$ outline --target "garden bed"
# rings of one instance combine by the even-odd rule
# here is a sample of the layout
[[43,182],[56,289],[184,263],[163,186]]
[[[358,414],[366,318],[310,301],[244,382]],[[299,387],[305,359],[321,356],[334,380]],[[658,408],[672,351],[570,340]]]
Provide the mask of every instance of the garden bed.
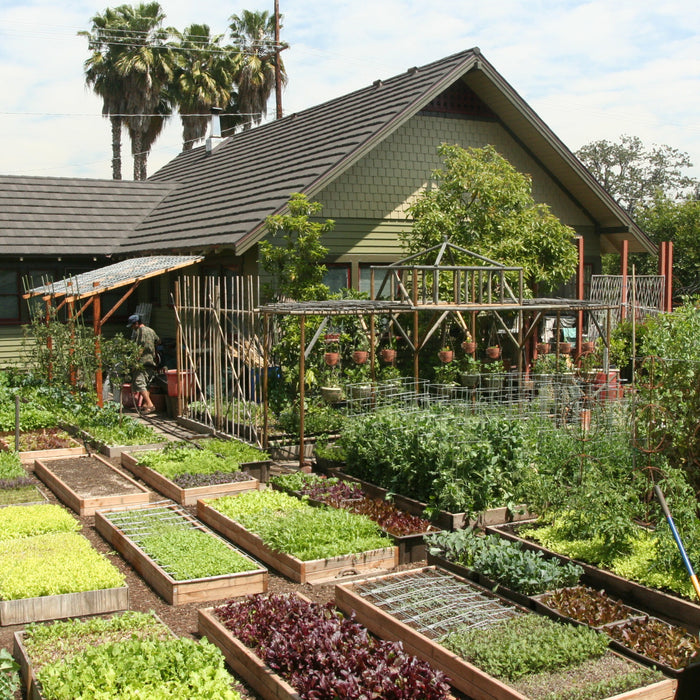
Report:
[[[508,623],[511,619],[536,614],[516,607],[506,605],[496,596],[470,582],[434,567],[394,574],[356,582],[336,585],[336,605],[347,614],[354,612],[358,621],[381,638],[401,641],[406,651],[426,660],[447,675],[452,685],[475,700],[527,700],[529,696],[513,687],[516,683],[502,681],[447,649],[439,640],[462,625],[476,629],[482,634],[490,628]],[[614,691],[615,700],[673,700],[677,684],[674,679],[662,679],[622,692]],[[608,651],[599,659],[604,668],[612,667],[617,675],[640,671],[643,677],[651,676],[638,664]],[[563,669],[557,676],[556,686],[547,687],[548,692],[563,683],[579,685],[590,671],[585,663]],[[573,671],[584,673],[575,680],[564,680]],[[446,597],[446,602],[436,600],[442,596]],[[522,678],[516,686],[523,687]],[[532,698],[542,697],[533,693]]]
[[[218,536],[176,505],[172,504],[154,504],[138,509],[116,509],[96,512],[95,525],[100,535],[123,556],[154,590],[171,605],[207,601],[267,591],[267,570],[246,556],[235,547]],[[187,578],[187,574],[172,571],[180,565],[185,571],[189,570],[186,559],[200,553],[207,557],[212,566],[221,567],[222,555],[235,561],[235,567],[241,570],[212,575],[200,575]],[[163,534],[171,539],[158,546],[152,539]],[[149,553],[157,545],[162,554],[156,556]],[[211,552],[200,552],[204,545],[211,547]]]
[[[464,528],[473,525],[481,527],[499,524],[531,520],[533,516],[528,512],[526,506],[518,506],[514,512],[506,507],[492,508],[479,514],[474,518],[470,518],[467,513],[452,513],[440,510],[432,521],[437,528],[445,530],[452,530]],[[359,483],[367,496],[373,498],[389,499],[400,509],[415,515],[422,516],[428,504],[394,493],[341,471],[335,471],[332,475],[344,480]]]
[[[86,454],[85,447],[79,443],[63,430],[57,429],[42,429],[31,431],[23,431],[20,437],[19,457],[23,464],[33,464],[35,459],[41,459]],[[13,433],[2,433],[0,437],[0,449],[14,452],[15,444],[15,438]]]
[[102,454],[108,458],[112,458],[119,457],[123,451],[133,451],[134,449],[143,450],[157,449],[162,448],[167,441],[165,437],[161,441],[145,444],[115,445],[109,444],[93,436],[89,431],[73,425],[65,424],[62,426],[75,437],[91,445]]
[[97,509],[116,506],[148,503],[151,495],[150,491],[114,467],[99,455],[91,455],[45,460],[36,459],[34,467],[34,474],[48,486],[58,499],[81,516],[93,515]]
[[264,562],[291,580],[301,583],[327,581],[349,574],[395,568],[398,563],[398,548],[393,546],[327,558],[304,561],[292,555],[273,549],[264,542],[262,538],[231,518],[216,510],[216,501],[212,504],[200,499],[197,503],[197,517],[218,532],[247,551],[254,557]]
[[300,700],[304,697],[333,697],[420,698],[424,700],[443,700],[449,697],[444,677],[423,661],[414,658],[392,644],[370,637],[365,628],[328,605],[317,605],[298,595],[280,596],[254,596],[245,600],[231,601],[218,607],[198,611],[198,633],[216,644],[223,652],[228,663],[262,698],[278,700]]
[[608,594],[616,596],[629,605],[646,611],[665,619],[686,627],[692,632],[697,633],[700,628],[700,605],[657,589],[654,589],[621,577],[611,572],[578,560],[574,560],[544,547],[531,540],[520,537],[508,526],[486,527],[486,532],[498,535],[512,541],[520,542],[522,546],[532,550],[542,552],[544,556],[556,558],[565,562],[572,561],[582,567],[584,572],[580,582],[596,589],[604,589]]
[[185,488],[180,486],[170,479],[138,461],[138,452],[124,451],[121,455],[121,464],[138,478],[163,495],[181,505],[195,505],[199,498],[214,498],[253,489],[259,489],[260,485],[259,480],[250,475],[245,480]]
[[399,565],[426,560],[426,548],[423,535],[430,532],[437,532],[438,528],[419,516],[407,513],[396,507],[391,501],[366,496],[357,482],[345,482],[336,478],[298,472],[274,477],[271,483],[273,488],[286,492],[299,498],[307,497],[309,504],[347,509],[351,512],[365,515],[377,523],[398,549]]

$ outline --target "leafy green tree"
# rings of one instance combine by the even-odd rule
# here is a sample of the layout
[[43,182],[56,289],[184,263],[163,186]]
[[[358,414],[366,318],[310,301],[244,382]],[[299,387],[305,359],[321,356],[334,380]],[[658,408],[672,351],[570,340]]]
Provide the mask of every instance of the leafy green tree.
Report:
[[329,219],[324,222],[310,220],[321,211],[322,205],[318,202],[311,202],[303,193],[293,193],[288,201],[289,214],[271,216],[266,220],[267,238],[259,243],[261,268],[273,276],[274,282],[265,288],[269,296],[276,299],[289,298],[299,301],[328,299],[329,288],[322,282],[327,268],[322,263],[329,251],[321,242],[322,235],[332,230],[335,222]]
[[545,204],[538,204],[533,200],[531,178],[519,172],[491,146],[465,149],[455,145],[442,144],[437,150],[444,161],[444,168],[435,170],[432,175],[437,186],[424,192],[409,209],[413,222],[412,229],[402,236],[402,243],[411,254],[438,244],[446,237],[450,242],[510,266],[523,266],[526,285],[533,291],[540,288],[553,289],[568,281],[575,273],[577,260],[573,230],[559,221]]
[[[267,102],[275,86],[275,67],[279,59],[280,76],[284,84],[287,79],[285,68],[274,41],[275,35],[275,16],[266,11],[254,12],[245,10],[239,15],[233,15],[229,18],[232,41],[241,54],[241,60],[236,79],[238,90],[238,108],[242,117],[243,129],[249,129],[254,124],[259,124],[267,112]],[[286,46],[282,45],[280,50]]]
[[176,42],[173,49],[175,72],[171,95],[178,106],[183,128],[183,151],[191,150],[195,142],[205,137],[208,123],[204,116],[209,114],[212,107],[229,108],[234,95],[234,78],[240,69],[241,56],[230,47],[222,46],[223,35],[212,35],[209,26],[205,24],[192,24],[185,29],[183,33],[176,32]]
[[682,173],[685,169],[693,166],[688,154],[667,145],[654,145],[650,148],[646,148],[640,138],[622,134],[618,142],[599,140],[585,145],[575,153],[600,183],[630,215],[635,215],[639,208],[650,206],[659,192],[670,198],[685,196],[698,186],[700,182]]

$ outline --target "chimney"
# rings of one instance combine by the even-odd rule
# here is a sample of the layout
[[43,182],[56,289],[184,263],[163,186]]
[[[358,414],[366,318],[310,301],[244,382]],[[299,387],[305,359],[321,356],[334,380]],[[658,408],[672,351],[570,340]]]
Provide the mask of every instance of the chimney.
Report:
[[213,151],[216,146],[224,140],[221,134],[220,115],[222,109],[218,107],[211,107],[211,122],[210,120],[211,127],[210,134],[205,143],[207,153]]

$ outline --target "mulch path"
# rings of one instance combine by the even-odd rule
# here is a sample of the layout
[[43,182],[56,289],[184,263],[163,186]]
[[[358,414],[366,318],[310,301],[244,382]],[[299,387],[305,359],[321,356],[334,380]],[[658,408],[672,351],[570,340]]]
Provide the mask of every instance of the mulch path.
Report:
[[[107,555],[117,568],[124,573],[129,590],[129,609],[144,612],[153,610],[172,631],[179,636],[197,639],[197,609],[212,606],[211,602],[171,606],[152,590],[121,556],[108,545],[96,531],[94,515],[79,518],[82,525],[82,532],[97,550]],[[79,481],[81,495],[103,495],[119,481],[119,477],[95,460],[90,469],[85,469],[86,457],[79,457],[68,460],[62,458],[60,467],[56,465],[52,470]],[[268,590],[272,593],[298,592],[315,602],[326,603],[334,600],[334,584],[301,584],[295,583],[269,569]],[[14,632],[22,630],[24,625],[0,627],[0,647],[12,650]],[[44,484],[37,480],[37,484],[50,503],[59,503],[58,499]],[[238,689],[245,700],[256,700],[260,697],[249,688],[243,685]],[[104,459],[116,467],[120,465],[120,458]],[[399,566],[402,569],[418,567],[426,563],[420,563]],[[161,501],[163,497],[153,492],[152,501]],[[196,516],[196,507],[185,507],[190,512]],[[75,473],[78,467],[81,472],[80,477]],[[18,693],[17,698],[24,697]]]

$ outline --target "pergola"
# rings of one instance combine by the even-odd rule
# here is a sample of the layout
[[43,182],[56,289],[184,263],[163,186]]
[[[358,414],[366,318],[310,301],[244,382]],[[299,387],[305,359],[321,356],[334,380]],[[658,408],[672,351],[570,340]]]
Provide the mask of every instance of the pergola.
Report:
[[[578,318],[577,353],[581,352],[583,313],[599,312],[607,315],[602,327],[595,314],[589,313],[604,343],[604,371],[608,371],[608,351],[610,340],[610,314],[615,306],[583,299],[543,298],[525,298],[522,268],[506,266],[445,241],[440,244],[387,266],[371,266],[370,300],[345,299],[301,302],[279,302],[261,306],[258,311],[263,314],[265,331],[263,384],[264,402],[264,436],[267,443],[268,421],[267,379],[270,315],[298,316],[300,320],[300,465],[304,464],[304,427],[305,361],[332,317],[369,315],[370,365],[373,375],[375,362],[375,319],[378,314],[389,315],[395,327],[413,353],[415,380],[419,379],[419,354],[433,334],[450,315],[454,316],[462,328],[474,334],[477,315],[485,311],[492,316],[518,350],[518,371],[522,372],[526,346],[537,330],[539,322],[545,314],[556,314],[557,327],[562,313],[576,313]],[[307,316],[322,316],[322,321],[311,340],[306,344],[305,322]],[[518,316],[517,337],[509,327],[503,316],[514,313]],[[431,313],[430,320],[421,337],[419,323],[420,313]],[[464,265],[459,262],[469,256],[478,264]],[[403,321],[404,314],[411,314],[412,327]],[[525,315],[532,317],[528,329],[523,328]],[[375,276],[379,273],[383,276],[379,286],[375,285]]]
[[[46,307],[46,318],[48,323],[52,309],[55,313],[65,306],[69,319],[75,320],[91,308],[93,312],[93,328],[95,336],[95,356],[97,360],[96,387],[98,405],[103,406],[103,384],[100,339],[103,327],[116,311],[136,290],[142,281],[198,263],[204,258],[200,255],[181,256],[173,255],[162,255],[128,259],[91,271],[74,275],[59,281],[52,281],[28,290],[23,296],[24,299],[41,298]],[[109,310],[102,312],[102,294],[120,288],[126,288],[124,292]]]

